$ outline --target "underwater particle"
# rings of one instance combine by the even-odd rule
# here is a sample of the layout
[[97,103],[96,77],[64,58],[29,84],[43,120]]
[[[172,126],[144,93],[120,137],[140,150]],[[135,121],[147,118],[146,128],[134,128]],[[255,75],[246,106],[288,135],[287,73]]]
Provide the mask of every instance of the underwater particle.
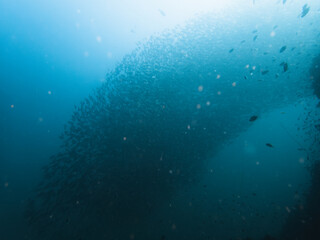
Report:
[[216,78],[216,79],[220,79],[221,77],[221,75],[219,73]]
[[236,86],[236,82],[233,82],[232,85],[234,88]]
[[126,141],[127,139],[127,137],[123,137],[123,141]]
[[292,186],[292,184],[288,184],[288,187],[291,188]]
[[210,106],[211,103],[209,102],[211,101],[207,101],[206,104],[208,106]]
[[43,118],[41,117],[39,117],[38,120],[39,122],[43,122]]
[[268,143],[266,143],[266,146],[272,148],[274,148],[272,144]]
[[112,53],[110,52],[108,52],[107,55],[108,58],[112,58]]
[[97,36],[96,39],[98,43],[99,41],[99,44],[102,40],[101,36]]
[[13,108],[15,107],[14,104],[11,104],[10,107]]
[[190,130],[191,126],[189,125],[188,124],[187,129]]
[[308,4],[305,4],[302,9],[301,18],[305,17],[309,12],[310,8],[309,6],[308,8]]
[[256,165],[260,165],[260,162],[258,161],[257,160]]
[[172,230],[176,230],[176,225],[174,224],[172,224]]
[[201,104],[197,104],[196,107],[198,109],[202,108],[201,107]]
[[255,70],[256,68],[256,66],[252,66],[252,70]]
[[171,174],[173,174],[173,170],[170,169],[169,172]]
[[291,209],[287,206],[285,208],[288,213],[291,213]]
[[203,91],[203,86],[201,84],[198,88],[198,91],[201,92]]
[[256,119],[257,121],[258,116],[254,115],[255,116],[251,116],[249,120],[251,122],[255,121]]
[[7,182],[6,183],[5,181],[4,186],[6,189],[9,185],[9,183]]
[[244,67],[248,69],[250,66],[249,64],[248,64]]
[[48,94],[49,95],[53,94],[52,93],[49,89]]
[[299,163],[303,164],[305,162],[304,158],[300,158],[299,161]]
[[271,37],[274,37],[276,35],[275,31],[272,31],[270,34]]
[[85,57],[88,57],[89,56],[89,52],[87,51],[85,51],[84,54]]
[[220,95],[221,95],[221,91],[218,91],[217,94]]
[[76,10],[77,14],[80,14],[82,12],[80,11],[82,10],[78,9]]
[[78,30],[80,28],[80,24],[78,23],[75,24],[75,25]]
[[287,47],[286,46],[282,46],[279,51],[281,53],[283,53],[286,49]]
[[132,239],[135,239],[135,235],[133,234],[134,233],[130,234],[129,238],[130,236],[130,239],[134,240]]

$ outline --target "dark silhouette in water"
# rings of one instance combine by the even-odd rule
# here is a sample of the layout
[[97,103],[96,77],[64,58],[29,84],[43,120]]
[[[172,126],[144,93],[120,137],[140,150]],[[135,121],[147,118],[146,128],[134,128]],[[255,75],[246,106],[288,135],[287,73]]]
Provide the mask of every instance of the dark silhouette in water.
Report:
[[[309,137],[314,141],[311,147],[310,152],[312,161],[310,166],[311,180],[310,187],[306,194],[306,200],[296,207],[288,218],[281,235],[281,239],[288,240],[294,239],[297,240],[315,240],[319,239],[320,235],[320,160],[320,129],[314,128],[314,124],[320,121],[320,115],[319,110],[315,108],[313,111],[308,113],[306,119],[305,128],[309,129]],[[310,71],[314,92],[314,93],[320,101],[320,54],[313,61]],[[310,117],[311,113],[313,117]]]
[[[288,81],[269,77],[268,81],[244,82],[242,87],[232,87],[234,81],[241,81],[243,68],[248,59],[238,60],[239,66],[227,66],[223,63],[228,61],[228,56],[219,56],[219,62],[216,56],[214,25],[216,20],[207,15],[183,28],[152,38],[125,57],[115,70],[107,75],[106,82],[76,108],[61,137],[63,142],[61,152],[53,156],[49,165],[45,167],[43,180],[37,191],[37,196],[30,201],[26,216],[31,224],[30,239],[127,239],[134,231],[141,235],[141,239],[157,239],[152,234],[145,229],[146,223],[151,221],[149,217],[166,202],[168,202],[174,192],[186,188],[200,177],[207,158],[211,157],[222,145],[250,126],[249,117],[296,100],[300,89],[306,84],[298,77]],[[151,222],[156,227],[160,222]],[[270,72],[266,70],[262,74]]]

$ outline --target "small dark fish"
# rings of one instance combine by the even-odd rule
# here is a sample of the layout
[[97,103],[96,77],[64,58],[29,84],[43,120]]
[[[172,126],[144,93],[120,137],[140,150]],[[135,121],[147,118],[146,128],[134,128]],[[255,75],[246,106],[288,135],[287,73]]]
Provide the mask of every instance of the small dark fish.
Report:
[[234,48],[233,48],[229,50],[229,53],[232,53],[234,50]]
[[288,69],[288,64],[285,62],[283,66],[283,67],[285,73]]
[[257,120],[258,116],[253,115],[255,116],[251,116],[249,120],[251,122],[252,122],[256,120]]
[[163,10],[159,9],[158,10],[162,16],[166,16],[165,12]]
[[270,71],[268,70],[263,70],[265,71],[261,71],[262,76],[263,75],[265,75]]
[[290,51],[294,51],[296,48],[296,47],[294,47],[290,49],[292,50]]
[[273,28],[273,30],[277,29],[278,27],[278,25],[275,25]]
[[243,78],[247,80],[248,79],[247,76],[243,76],[245,77]]
[[285,51],[287,47],[285,46],[281,47],[281,48],[279,52],[281,53]]
[[299,148],[296,150],[301,151],[308,151],[304,148]]
[[267,146],[271,148],[274,148],[272,144],[268,143],[266,143],[266,147]]
[[311,8],[307,6],[309,5],[305,4],[303,7],[301,15],[301,18],[305,17],[308,13],[310,9]]
[[240,42],[241,44],[245,43],[245,40],[243,40]]
[[262,53],[265,55],[266,55],[270,54],[267,52]]
[[253,42],[254,40],[255,42],[258,37],[258,35],[257,35],[253,37]]
[[253,34],[258,32],[258,30],[253,30],[252,32]]

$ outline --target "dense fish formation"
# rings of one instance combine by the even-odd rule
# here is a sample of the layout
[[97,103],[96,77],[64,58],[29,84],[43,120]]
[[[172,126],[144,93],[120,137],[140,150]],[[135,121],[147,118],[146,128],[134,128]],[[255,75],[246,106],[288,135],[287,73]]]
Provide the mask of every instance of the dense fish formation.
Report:
[[[287,65],[299,66],[301,57],[294,58],[295,52],[281,51],[279,45],[273,52],[274,56],[282,55],[276,60],[271,56],[265,55],[266,49],[255,50],[254,45],[261,39],[256,35],[248,38],[231,46],[224,43],[225,39],[232,39],[232,33],[221,34],[222,30],[214,16],[208,14],[190,22],[186,25],[150,38],[147,42],[141,44],[130,54],[125,57],[115,70],[107,75],[106,82],[76,108],[62,135],[63,142],[61,152],[53,156],[50,163],[45,169],[44,179],[37,191],[37,196],[30,201],[26,215],[31,224],[30,239],[127,239],[135,231],[137,236],[143,232],[139,239],[165,239],[165,235],[153,236],[153,229],[147,230],[143,227],[149,216],[165,202],[169,201],[174,192],[186,188],[197,180],[205,169],[207,159],[215,154],[221,146],[251,125],[262,112],[297,101],[302,96],[312,95],[310,79],[305,73],[308,66],[305,60],[302,66],[293,72]],[[291,54],[290,63],[285,63],[280,66],[283,54]],[[248,63],[248,54],[253,55]]]
[[[300,149],[307,152],[308,152],[308,158],[310,158],[309,167],[311,178],[311,183],[309,188],[305,195],[306,195],[306,201],[297,205],[290,216],[288,218],[283,228],[281,235],[281,239],[288,240],[294,239],[299,240],[314,240],[319,238],[320,234],[320,208],[319,204],[320,200],[320,146],[320,128],[318,128],[320,121],[320,107],[310,106],[306,110],[304,118],[304,134],[308,137],[302,141],[312,141],[308,149]],[[314,58],[310,71],[310,78],[312,78],[314,93],[317,97],[317,101],[320,102],[320,55]]]

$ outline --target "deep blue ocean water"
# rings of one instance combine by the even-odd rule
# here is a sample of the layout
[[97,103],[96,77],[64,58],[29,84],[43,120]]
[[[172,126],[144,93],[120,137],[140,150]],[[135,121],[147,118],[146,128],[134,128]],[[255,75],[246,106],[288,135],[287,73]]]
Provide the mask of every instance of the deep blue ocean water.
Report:
[[316,0],[170,1],[125,0],[121,1],[16,1],[0,0],[0,240],[23,239],[160,239],[214,239],[221,240],[277,239],[320,240],[320,37],[320,2]]

